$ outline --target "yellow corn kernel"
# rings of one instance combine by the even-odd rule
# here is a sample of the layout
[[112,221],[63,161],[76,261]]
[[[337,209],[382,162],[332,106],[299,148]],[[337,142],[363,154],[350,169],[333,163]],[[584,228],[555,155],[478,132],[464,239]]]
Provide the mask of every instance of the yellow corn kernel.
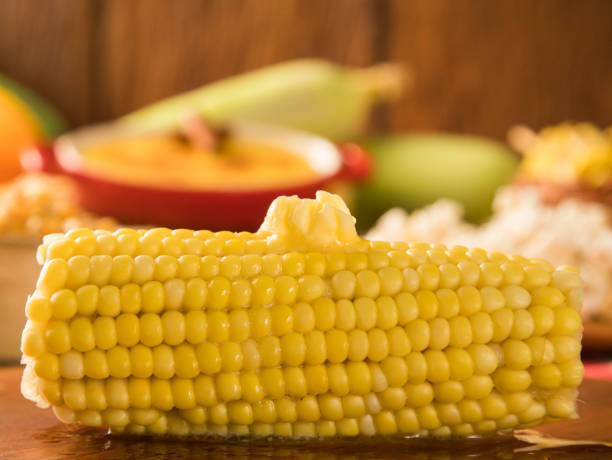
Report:
[[149,255],[142,254],[135,257],[134,260],[134,265],[132,271],[132,282],[140,285],[152,280],[153,280],[155,264],[154,259]]
[[61,289],[53,294],[50,298],[51,315],[58,319],[66,320],[72,318],[77,312],[77,299],[73,290],[65,289]]
[[[552,336],[548,342],[546,343],[551,345],[554,349],[550,353],[551,359],[554,355],[554,361],[558,363],[563,363],[571,360],[575,360],[579,358],[581,349],[581,345],[579,341],[572,337],[566,336]],[[548,363],[542,362],[538,364],[546,364]]]
[[[507,308],[502,308],[491,313],[491,318],[493,322],[493,342],[501,342],[510,336],[514,326],[515,316],[511,310]],[[522,332],[519,329],[518,332]]]
[[105,382],[98,380],[94,380],[90,379],[85,382],[86,404],[87,408],[97,410],[103,410],[107,408],[108,404],[106,395]]
[[[241,262],[242,262],[242,275],[245,279],[249,279],[261,273],[262,271],[262,257],[254,253],[243,255]],[[249,243],[254,243],[251,241],[247,243],[247,250],[249,253]]]
[[45,337],[45,344],[46,348],[49,352],[58,354],[67,352],[71,348],[69,327],[67,323],[59,320],[52,320],[48,322],[44,335]]
[[191,379],[173,378],[171,381],[171,388],[173,400],[177,409],[191,409],[195,407],[195,394],[193,382]]
[[395,388],[391,387],[381,392],[379,396],[379,399],[383,408],[391,410],[397,410],[401,409],[405,405],[407,397],[404,388]]
[[525,277],[523,284],[527,289],[531,289],[539,287],[546,286],[551,282],[552,278],[551,274],[548,267],[544,267],[539,265],[531,265],[524,267]]
[[453,348],[446,348],[445,353],[449,363],[450,378],[461,381],[466,379],[472,376],[474,372],[474,364],[470,355],[465,349]]
[[463,386],[464,392],[466,397],[471,399],[478,400],[485,397],[486,395],[490,394],[493,388],[493,380],[487,375],[475,375],[463,381]]
[[280,398],[275,403],[278,419],[284,422],[293,422],[297,420],[297,414],[296,403],[292,400],[288,398]]
[[554,315],[554,324],[550,332],[557,335],[569,335],[579,330],[582,326],[580,314],[574,309],[567,307],[562,307],[553,309]]
[[447,425],[457,425],[461,423],[461,415],[458,408],[456,404],[448,403],[443,404],[436,404],[435,408],[441,423]]
[[103,379],[109,377],[109,371],[106,354],[103,350],[94,349],[85,353],[83,357],[84,370],[85,376],[96,379]]
[[79,314],[86,316],[92,315],[97,309],[99,298],[99,288],[94,285],[86,285],[82,286],[76,290],[77,304],[77,309]]
[[398,316],[397,309],[395,302],[392,297],[386,296],[381,296],[376,300],[377,308],[377,320],[376,324],[378,328],[385,329],[389,329],[393,327],[397,324],[398,320]]
[[200,259],[197,254],[198,250],[194,247],[199,244],[198,240],[193,239],[196,243],[191,242],[186,245],[191,245],[191,251],[178,257],[178,265],[177,276],[180,278],[189,280],[190,279],[197,279],[200,271]]
[[496,371],[494,377],[495,387],[502,392],[518,392],[525,391],[531,384],[532,378],[529,372],[525,370],[517,370],[506,368],[501,368]]
[[135,314],[129,313],[125,313],[118,316],[116,320],[116,326],[117,340],[119,344],[128,347],[136,345],[140,339],[140,324],[139,319]]
[[219,271],[220,276],[231,280],[237,278],[240,274],[242,266],[240,258],[236,254],[231,254],[220,258]]
[[459,298],[460,306],[460,314],[467,316],[473,315],[482,309],[482,305],[483,301],[479,290],[472,286],[467,285],[461,287],[457,290],[457,294]]
[[205,407],[210,407],[218,403],[217,399],[214,380],[209,376],[201,375],[196,377],[194,381],[194,392],[196,403]]
[[464,390],[463,385],[459,382],[450,380],[445,382],[436,383],[433,385],[434,397],[436,401],[443,403],[455,403],[460,401],[464,396]]
[[398,325],[404,326],[418,317],[418,305],[413,295],[409,293],[404,292],[397,295],[394,300],[395,300],[397,311]]
[[140,287],[133,283],[123,285],[120,289],[120,301],[121,311],[125,313],[131,313],[135,314],[140,312],[141,306],[141,296]]
[[498,289],[494,287],[487,286],[480,289],[480,292],[482,300],[482,305],[483,311],[487,312],[491,312],[497,310],[506,306],[506,300],[502,292]]
[[277,336],[282,336],[292,331],[294,322],[293,317],[293,311],[289,306],[285,305],[275,305],[270,308],[271,322],[271,333]]
[[368,358],[372,361],[381,361],[387,357],[389,353],[389,345],[386,333],[380,329],[376,328],[368,331]]
[[353,418],[346,418],[336,422],[336,428],[337,432],[340,436],[353,437],[359,435],[359,428],[358,421]]
[[27,318],[33,321],[41,323],[46,323],[51,317],[51,308],[49,302],[45,297],[37,295],[33,295],[28,298],[25,309]]
[[62,378],[75,380],[78,379],[82,379],[84,375],[84,368],[83,357],[81,353],[73,351],[68,351],[70,352],[65,353],[60,356],[59,364],[60,368],[60,374]]
[[109,255],[95,255],[90,258],[90,282],[98,286],[103,286],[107,285],[109,281],[112,268],[112,257]]
[[168,309],[178,310],[183,305],[186,288],[185,282],[181,279],[170,279],[164,283],[164,287],[165,307]]
[[419,275],[420,281],[419,285],[422,290],[431,291],[436,289],[439,285],[440,278],[440,274],[437,266],[428,262],[417,267],[417,272]]
[[231,282],[225,277],[218,276],[210,280],[208,284],[207,305],[210,309],[217,310],[223,310],[228,304],[231,291]]
[[494,326],[490,314],[483,312],[479,312],[469,317],[469,320],[471,328],[471,337],[473,343],[483,344],[492,341],[494,333]]
[[133,258],[127,255],[120,255],[113,257],[112,262],[110,275],[109,279],[109,283],[117,286],[121,286],[130,282],[134,268],[134,263]]
[[498,357],[491,347],[483,344],[472,344],[466,350],[469,354],[474,365],[474,373],[478,375],[488,375],[493,373],[497,368],[499,361]]
[[296,397],[300,398],[306,396],[308,390],[307,389],[306,377],[305,377],[303,369],[299,367],[284,367],[283,373],[285,384],[286,391],[287,395]]
[[498,286],[502,283],[503,279],[503,273],[497,264],[489,262],[484,262],[480,264],[480,275],[478,283],[481,286],[490,286],[494,287]]
[[419,383],[417,384],[409,384],[404,387],[405,392],[407,401],[411,407],[423,407],[429,404],[433,401],[434,396],[434,392],[431,384],[427,383]]
[[274,300],[275,291],[274,288],[274,280],[270,276],[264,275],[254,277],[251,281],[252,289],[251,305],[254,307],[265,307],[270,305]]
[[349,385],[350,392],[358,395],[362,395],[366,394],[370,391],[372,383],[370,371],[366,363],[364,362],[350,362],[346,364],[346,369]]
[[365,297],[359,297],[354,302],[354,306],[356,314],[356,323],[358,328],[366,331],[374,327],[376,323],[377,309],[376,303],[372,299]]
[[252,404],[253,413],[253,417],[255,421],[262,422],[266,424],[274,423],[277,419],[277,412],[274,401],[267,399],[269,400],[263,400]]
[[113,317],[118,315],[121,311],[120,304],[120,291],[116,286],[107,285],[100,287],[97,309],[97,313],[100,315]]
[[438,303],[437,298],[432,291],[418,291],[415,295],[416,300],[418,304],[419,312],[419,317],[423,319],[428,320],[433,319],[438,313]]
[[448,319],[458,315],[460,310],[459,299],[455,291],[447,288],[443,288],[436,291],[436,295],[438,303],[438,315],[439,317]]
[[130,406],[139,409],[148,409],[151,405],[151,385],[149,379],[131,378],[128,381],[127,387],[128,391]]
[[478,282],[480,275],[480,269],[477,263],[467,260],[462,260],[457,264],[461,277],[461,284],[465,286],[475,286]]
[[379,295],[381,287],[380,280],[378,276],[374,271],[368,270],[361,270],[356,274],[355,296],[360,297],[375,298]]
[[336,310],[335,303],[330,298],[322,297],[314,301],[312,305],[315,319],[315,327],[320,330],[325,331],[333,328],[336,320]]
[[39,377],[43,379],[50,380],[55,380],[59,379],[60,375],[60,368],[58,356],[55,354],[47,353],[43,353],[35,360],[34,369],[35,374]]
[[213,375],[219,372],[222,367],[222,358],[218,347],[216,344],[208,342],[203,342],[198,345],[195,350],[199,368],[201,372],[207,375]]
[[193,346],[189,344],[183,344],[174,348],[174,359],[176,375],[181,378],[193,378],[197,376],[200,371],[195,351]]
[[70,239],[66,238],[61,238],[50,243],[47,248],[46,257],[49,260],[57,258],[65,259],[69,259],[74,254],[76,250],[76,246],[74,242]]
[[157,379],[155,378],[151,380],[151,407],[164,411],[168,411],[175,406],[173,398],[173,394],[170,381],[166,379]]
[[427,350],[424,354],[427,364],[427,377],[430,382],[442,382],[448,380],[450,377],[450,366],[446,355],[444,352],[437,350]]
[[504,365],[512,369],[527,369],[532,363],[532,356],[531,349],[527,343],[518,340],[508,339],[502,345]]
[[89,319],[85,317],[78,317],[71,321],[69,326],[71,347],[79,351],[84,352],[93,349],[95,345],[95,339],[92,325]]
[[325,284],[322,279],[318,276],[312,275],[304,275],[298,279],[298,299],[302,301],[309,302],[314,300],[320,297],[324,293],[325,289]]
[[157,377],[163,379],[168,379],[174,376],[175,372],[174,365],[174,357],[172,349],[166,345],[161,345],[153,348],[153,374]]
[[379,270],[378,274],[381,284],[381,294],[383,295],[392,296],[397,294],[401,291],[404,281],[401,271],[397,268],[393,267],[384,267]]
[[403,285],[403,290],[409,293],[414,293],[419,289],[420,281],[419,274],[412,268],[409,267],[402,270],[402,275],[404,280]]
[[87,401],[84,381],[80,380],[67,380],[63,382],[62,389],[62,395],[66,406],[75,411],[85,410],[87,407]]
[[163,332],[164,342],[173,346],[180,344],[185,340],[185,318],[183,314],[177,311],[166,311],[161,317],[162,328]]
[[424,350],[429,346],[430,342],[431,332],[430,327],[428,322],[420,318],[409,323],[406,327],[406,331],[412,345],[412,349],[416,351],[420,351]]
[[553,363],[534,367],[531,370],[531,377],[535,386],[548,390],[558,389],[562,383],[562,375],[558,366]]
[[265,367],[274,367],[279,365],[281,360],[281,354],[280,341],[278,337],[274,336],[268,336],[261,339],[259,344],[259,348],[262,359],[262,365]]
[[392,356],[396,356],[400,357],[405,356],[411,351],[411,346],[410,341],[406,332],[403,328],[399,327],[395,327],[386,332],[389,346],[389,354]]
[[126,348],[120,346],[116,346],[107,351],[106,356],[109,372],[112,377],[121,378],[127,378],[131,373],[131,364],[129,352]]
[[430,332],[430,342],[429,347],[430,349],[439,350],[446,348],[449,344],[450,336],[451,332],[450,328],[449,323],[446,319],[442,318],[435,318],[429,322]]
[[534,323],[533,318],[528,311],[523,309],[524,310],[518,310],[514,312],[514,318],[513,325],[512,329],[510,333],[510,337],[520,340],[524,340],[532,335],[535,327]]
[[435,409],[432,405],[428,405],[423,407],[419,407],[416,411],[418,421],[420,426],[425,429],[430,430],[436,429],[440,427],[440,421],[438,417],[437,413]]
[[208,314],[208,318],[207,339],[216,343],[221,343],[227,341],[229,338],[229,331],[230,325],[228,315],[222,311],[213,311]]
[[50,260],[44,265],[41,271],[36,287],[37,289],[46,294],[50,294],[60,289],[65,286],[68,279],[69,270],[68,263],[63,259],[57,258]]
[[130,349],[131,372],[135,377],[144,378],[148,378],[152,375],[153,369],[153,355],[151,349],[148,347],[138,344]]
[[577,360],[573,360],[558,364],[558,367],[561,372],[561,376],[563,385],[567,387],[575,388],[579,386],[582,381],[584,374],[584,368],[581,362]]
[[349,392],[349,388],[348,377],[345,366],[341,364],[332,364],[327,366],[327,379],[329,391],[335,395],[340,396],[346,396]]

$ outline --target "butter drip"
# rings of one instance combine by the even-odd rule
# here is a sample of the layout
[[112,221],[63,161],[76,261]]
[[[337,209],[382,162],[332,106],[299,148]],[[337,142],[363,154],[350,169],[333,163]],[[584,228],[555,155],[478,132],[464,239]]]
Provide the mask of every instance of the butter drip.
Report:
[[339,196],[323,191],[317,191],[315,199],[302,199],[297,196],[280,196],[273,201],[260,228],[258,233],[266,234],[268,239],[276,239],[280,245],[298,250],[307,249],[320,249],[338,246],[358,246],[365,242],[358,236],[355,226],[355,219],[344,202]]

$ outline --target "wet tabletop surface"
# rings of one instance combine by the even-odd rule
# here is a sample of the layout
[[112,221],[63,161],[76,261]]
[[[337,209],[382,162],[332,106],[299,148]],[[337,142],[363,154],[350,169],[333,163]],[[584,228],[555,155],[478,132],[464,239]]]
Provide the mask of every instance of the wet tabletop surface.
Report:
[[[277,442],[225,442],[164,440],[149,438],[120,438],[108,436],[105,430],[63,425],[56,419],[51,410],[41,410],[21,396],[19,389],[21,367],[0,367],[0,459],[60,459],[64,458],[91,459],[231,459],[249,460],[282,459],[314,460],[395,459],[443,460],[460,459],[576,459],[612,459],[612,449],[601,446],[566,447],[528,452],[523,451],[528,445],[512,439],[498,439],[459,441],[416,441],[410,440],[365,442],[359,441],[300,443],[284,444]],[[581,388],[579,407],[581,419],[564,421],[538,428],[538,430],[561,438],[612,441],[612,382],[586,380]]]

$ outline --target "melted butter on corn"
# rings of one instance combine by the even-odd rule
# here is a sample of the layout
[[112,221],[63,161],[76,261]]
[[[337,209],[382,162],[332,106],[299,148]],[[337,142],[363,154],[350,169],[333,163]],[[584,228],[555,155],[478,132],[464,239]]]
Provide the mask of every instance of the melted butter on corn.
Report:
[[582,281],[573,267],[553,267],[545,261],[464,248],[416,243],[368,242],[357,237],[352,216],[340,198],[320,191],[315,201],[282,196],[273,203],[259,232],[253,234],[166,229],[101,231],[82,229],[46,236],[37,254],[43,265],[36,289],[26,303],[27,324],[22,339],[24,370],[22,393],[41,407],[52,407],[60,421],[110,427],[111,432],[160,435],[263,436],[302,437],[407,436],[456,437],[493,434],[561,418],[576,417],[575,402],[583,371],[580,359]]

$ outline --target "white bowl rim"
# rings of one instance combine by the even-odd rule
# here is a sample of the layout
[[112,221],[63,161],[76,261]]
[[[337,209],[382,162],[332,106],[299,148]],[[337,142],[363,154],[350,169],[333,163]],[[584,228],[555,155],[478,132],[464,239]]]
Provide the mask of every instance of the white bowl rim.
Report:
[[[337,146],[329,140],[314,134],[269,124],[249,121],[235,121],[225,125],[233,137],[242,140],[252,141],[277,147],[304,158],[312,169],[320,175],[322,180],[336,175],[342,169],[342,156]],[[128,128],[118,122],[107,122],[88,126],[74,130],[57,138],[54,144],[56,160],[64,170],[75,173],[80,173],[84,171],[82,167],[83,160],[82,151],[93,144],[110,142],[135,136]],[[139,134],[143,136],[148,134]]]

